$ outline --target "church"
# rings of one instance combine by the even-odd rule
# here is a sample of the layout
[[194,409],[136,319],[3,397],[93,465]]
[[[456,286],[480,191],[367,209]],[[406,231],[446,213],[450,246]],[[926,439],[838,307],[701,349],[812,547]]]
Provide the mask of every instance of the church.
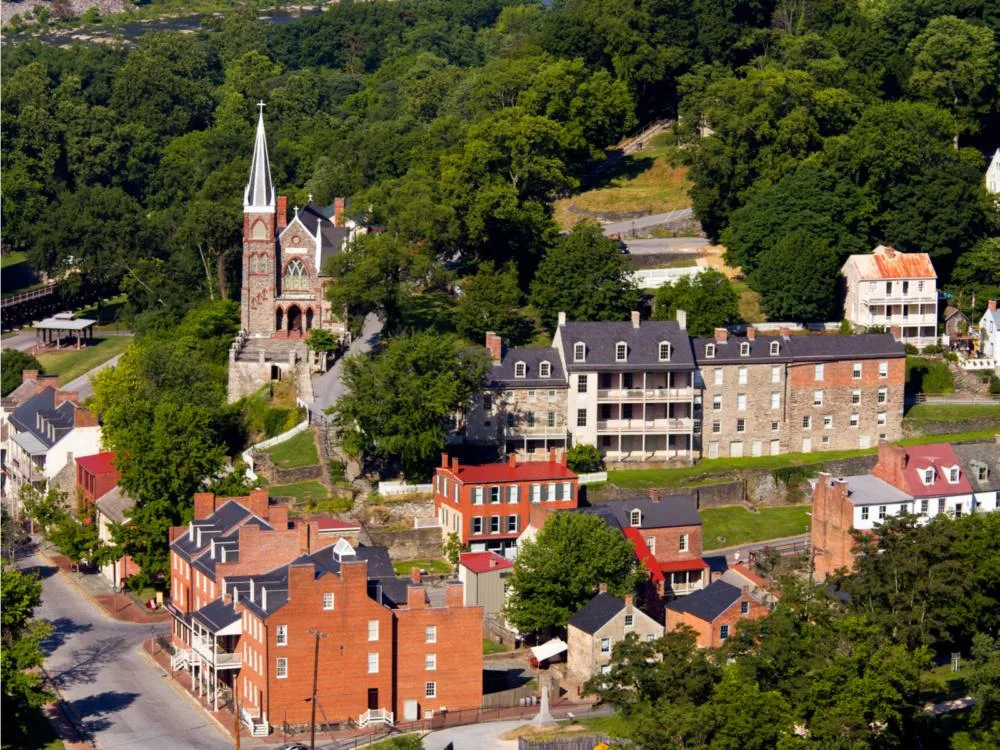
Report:
[[344,216],[345,200],[338,197],[329,209],[314,206],[311,199],[302,207],[294,206],[290,217],[286,197],[276,194],[271,174],[263,113],[263,103],[259,103],[260,110],[249,177],[244,193],[243,243],[241,297],[241,329],[230,350],[229,379],[229,400],[234,401],[252,393],[271,380],[283,379],[293,374],[297,377],[300,395],[309,392],[310,354],[303,340],[313,328],[328,330],[343,341],[347,339],[346,312],[335,308],[325,299],[324,286],[332,280],[322,272],[329,258],[345,250],[356,234],[365,230]]

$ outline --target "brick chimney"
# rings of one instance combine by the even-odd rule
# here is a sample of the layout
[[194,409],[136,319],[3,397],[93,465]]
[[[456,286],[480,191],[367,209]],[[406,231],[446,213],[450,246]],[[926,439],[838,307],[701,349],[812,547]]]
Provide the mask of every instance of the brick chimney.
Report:
[[875,476],[907,493],[909,488],[904,476],[904,471],[906,464],[905,447],[897,446],[883,440],[878,443],[878,457],[877,462],[871,473]]
[[407,607],[410,609],[422,609],[426,607],[426,593],[423,585],[411,583],[407,588]]
[[640,325],[641,316],[639,311],[631,311],[631,321],[633,329],[639,329]]
[[52,388],[58,390],[59,386],[59,376],[55,375],[39,375],[35,380],[35,396],[48,388]]
[[336,227],[343,227],[345,224],[345,220],[344,216],[345,212],[345,199],[342,197],[338,197],[334,199],[334,205],[333,222]]
[[413,566],[410,572],[410,579],[412,584],[419,585],[421,582],[421,572],[419,567]]
[[997,300],[992,299],[988,301],[988,309],[991,311],[996,311],[997,307]]
[[79,393],[75,391],[70,391],[56,390],[54,397],[54,407],[57,408],[64,403],[69,402],[75,404],[79,404]]
[[892,259],[895,255],[895,251],[893,247],[889,246],[885,246],[885,251],[884,253],[886,258]]
[[456,457],[451,458],[451,472],[457,474],[460,466],[460,460]]
[[599,593],[607,593],[607,584],[603,582],[599,584]]
[[485,335],[485,346],[490,354],[492,362],[496,364],[502,361],[502,338],[493,331],[487,331]]
[[746,336],[749,341],[756,341],[756,330],[753,326],[749,326],[746,331]]
[[287,225],[287,196],[279,195],[276,202],[276,225],[278,230],[284,229]]
[[75,408],[73,416],[74,428],[83,427],[96,427],[99,423],[96,415],[88,409],[82,408]]
[[679,309],[676,312],[676,319],[680,330],[685,331],[687,322],[687,316],[686,311]]
[[902,329],[900,325],[889,325],[889,330],[892,335],[896,341],[900,341],[902,337]]
[[253,514],[263,519],[267,519],[269,510],[269,491],[265,488],[258,488],[252,490],[249,496],[243,503]]
[[624,597],[624,600],[626,609],[632,609],[634,604],[634,596],[631,594],[629,594]]
[[551,463],[557,463],[557,452],[555,448],[549,448],[548,461]]
[[194,494],[194,511],[193,520],[201,520],[211,515],[215,510],[215,497],[214,493],[208,492],[200,492]]
[[267,519],[268,523],[274,527],[278,531],[285,531],[288,527],[288,505],[277,503],[268,508]]
[[22,370],[22,384],[31,381],[37,381],[39,374],[39,370],[24,369],[26,370]]
[[724,343],[727,341],[728,333],[728,329],[720,327],[714,329],[714,338],[717,343]]
[[441,452],[441,459],[440,468],[447,469],[449,464],[449,457],[447,452]]
[[497,566],[497,561],[495,555],[491,554],[488,560],[488,567],[492,569]]
[[511,452],[513,453],[508,454],[507,459],[508,466],[512,469],[516,468],[518,464],[518,460],[516,452]]
[[445,591],[445,605],[450,608],[458,608],[464,606],[464,586],[461,582],[455,581],[449,581],[446,586]]

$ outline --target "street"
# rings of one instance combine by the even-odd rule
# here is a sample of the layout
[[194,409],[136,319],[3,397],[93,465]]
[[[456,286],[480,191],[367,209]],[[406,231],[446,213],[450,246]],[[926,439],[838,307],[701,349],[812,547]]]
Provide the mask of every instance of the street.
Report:
[[[151,636],[151,625],[119,622],[107,616],[62,575],[35,554],[19,561],[19,568],[37,570],[43,581],[42,604],[34,614],[53,623],[54,633],[44,645],[47,671],[60,690],[74,719],[102,749],[133,748],[152,750],[183,748],[218,750],[231,747],[219,729],[196,706],[173,687],[167,674],[153,665],[140,651],[142,641]],[[161,623],[156,626],[158,634],[167,632],[169,625]]]
[[633,229],[638,230],[656,226],[676,221],[691,219],[693,215],[692,209],[686,208],[659,214],[648,215],[622,221],[605,223],[603,227],[605,234],[609,236],[616,235],[621,235],[624,239]]
[[369,313],[365,318],[361,335],[352,342],[344,356],[340,357],[327,372],[313,377],[314,407],[317,412],[322,413],[329,407],[335,404],[344,391],[342,376],[344,359],[349,356],[370,351],[377,342],[382,330],[383,324],[375,313]]

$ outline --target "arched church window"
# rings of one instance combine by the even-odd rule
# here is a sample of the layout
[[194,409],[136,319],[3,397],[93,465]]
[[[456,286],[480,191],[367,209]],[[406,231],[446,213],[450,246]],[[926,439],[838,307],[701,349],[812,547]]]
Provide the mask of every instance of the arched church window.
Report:
[[305,290],[310,288],[310,279],[305,267],[301,260],[297,259],[293,259],[286,265],[283,281],[283,286],[285,290]]
[[255,222],[251,228],[251,239],[267,239],[267,229],[265,223],[260,220]]

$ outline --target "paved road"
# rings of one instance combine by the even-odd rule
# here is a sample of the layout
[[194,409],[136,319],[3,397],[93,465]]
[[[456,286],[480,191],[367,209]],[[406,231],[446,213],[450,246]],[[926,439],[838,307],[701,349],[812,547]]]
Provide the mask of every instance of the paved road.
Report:
[[[344,357],[341,357],[327,372],[313,378],[314,404],[317,412],[322,412],[337,401],[344,392],[344,387],[342,377]],[[365,317],[361,336],[353,341],[345,356],[369,352],[377,342],[382,332],[383,324],[375,314],[371,313]]]
[[[21,568],[37,568],[44,578],[43,600],[37,615],[53,623],[55,632],[46,644],[46,669],[58,686],[72,713],[78,716],[101,750],[136,748],[144,750],[173,750],[178,747],[199,750],[221,750],[231,747],[217,727],[185,697],[174,689],[165,673],[150,664],[140,651],[142,640],[150,637],[150,625],[117,622],[104,614],[71,583],[36,556],[30,556],[18,563]],[[157,632],[166,632],[168,625],[159,623]]]
[[631,255],[653,255],[666,253],[675,254],[689,254],[693,257],[698,257],[698,249],[709,245],[709,241],[704,238],[694,237],[684,237],[680,238],[661,238],[624,240]]
[[451,745],[454,750],[512,750],[518,747],[518,740],[503,740],[499,737],[507,732],[529,723],[531,720],[518,720],[469,725],[433,732],[423,738],[423,747],[427,750],[446,750]]
[[2,347],[16,349],[22,351],[27,351],[34,347],[38,340],[34,331],[30,331],[16,334],[2,340]]
[[119,354],[63,386],[63,390],[78,392],[81,401],[93,396],[93,376],[103,369],[114,366],[122,356]]
[[634,229],[639,230],[671,222],[689,219],[693,217],[693,209],[687,208],[659,214],[654,214],[624,221],[605,223],[604,230],[606,235],[620,234],[623,238]]

